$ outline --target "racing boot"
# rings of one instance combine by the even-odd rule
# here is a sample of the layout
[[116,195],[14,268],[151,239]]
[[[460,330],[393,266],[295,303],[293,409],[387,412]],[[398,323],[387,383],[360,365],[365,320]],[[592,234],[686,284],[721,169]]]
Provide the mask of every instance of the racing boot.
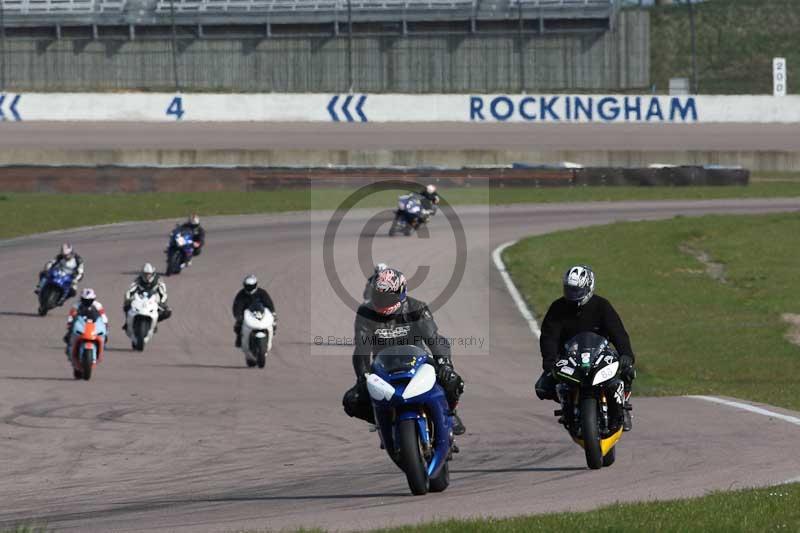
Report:
[[629,401],[626,400],[623,409],[623,431],[626,432],[631,431],[632,427],[632,415],[631,417],[632,406]]
[[454,435],[459,436],[464,434],[466,430],[464,425],[456,411],[456,410],[451,411],[452,421],[453,427],[452,427]]
[[236,336],[235,345],[236,348],[241,348],[242,342],[241,334],[237,334]]

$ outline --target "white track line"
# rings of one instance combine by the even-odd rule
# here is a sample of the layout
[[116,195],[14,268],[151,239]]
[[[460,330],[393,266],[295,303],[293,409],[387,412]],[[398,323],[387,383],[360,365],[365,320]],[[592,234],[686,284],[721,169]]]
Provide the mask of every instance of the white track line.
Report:
[[504,282],[512,298],[520,313],[526,321],[531,331],[538,340],[541,335],[541,330],[533,314],[511,278],[502,259],[502,253],[509,247],[519,242],[516,240],[502,244],[492,251],[492,259]]
[[695,395],[689,395],[688,398],[692,398],[720,404],[744,410],[750,412],[782,420],[789,423],[800,426],[800,418],[793,416],[783,414],[741,402],[729,400],[711,396]]

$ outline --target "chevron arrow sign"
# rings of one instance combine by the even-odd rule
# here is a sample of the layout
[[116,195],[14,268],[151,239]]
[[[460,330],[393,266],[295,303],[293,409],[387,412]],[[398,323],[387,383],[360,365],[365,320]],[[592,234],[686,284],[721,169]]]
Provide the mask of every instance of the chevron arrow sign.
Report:
[[334,95],[331,99],[326,107],[332,121],[337,122],[345,121],[348,122],[369,122],[364,110],[364,106],[367,100],[367,94],[356,95],[349,94],[347,95]]
[[22,95],[18,94],[0,94],[0,120],[5,121],[20,121],[23,119],[18,112],[17,107]]

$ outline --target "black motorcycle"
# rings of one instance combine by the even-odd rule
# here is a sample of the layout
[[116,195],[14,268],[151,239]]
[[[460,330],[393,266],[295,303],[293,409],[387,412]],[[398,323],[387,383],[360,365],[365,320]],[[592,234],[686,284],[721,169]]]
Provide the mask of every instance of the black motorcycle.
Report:
[[588,468],[595,469],[612,465],[615,460],[615,446],[622,434],[624,407],[624,384],[619,377],[620,369],[619,356],[606,338],[591,332],[583,332],[570,339],[565,345],[564,357],[556,362],[555,377],[559,381],[556,388],[561,407],[555,414],[577,444],[584,448]]

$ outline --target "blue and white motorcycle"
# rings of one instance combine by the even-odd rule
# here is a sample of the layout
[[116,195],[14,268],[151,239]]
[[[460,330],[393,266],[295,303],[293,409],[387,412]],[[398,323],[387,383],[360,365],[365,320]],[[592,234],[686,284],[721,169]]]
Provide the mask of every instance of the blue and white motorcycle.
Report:
[[63,305],[66,300],[73,294],[72,289],[72,283],[75,276],[75,272],[66,269],[59,265],[53,265],[46,274],[43,285],[39,290],[38,297],[39,301],[38,314],[44,316],[53,308]]
[[402,232],[406,236],[410,236],[413,231],[419,228],[420,225],[425,224],[432,215],[435,214],[435,207],[432,209],[426,209],[422,197],[418,194],[412,193],[403,195],[398,198],[398,207],[395,213],[395,217],[389,231],[390,237]]
[[165,252],[167,256],[166,273],[168,275],[179,274],[191,261],[195,250],[193,235],[191,231],[178,227],[171,233],[168,247]]
[[395,463],[405,472],[411,492],[416,495],[423,495],[429,492],[443,492],[449,485],[449,461],[452,455],[453,441],[452,422],[444,389],[436,382],[436,370],[430,357],[423,349],[412,345],[388,347],[379,353],[373,361],[370,374],[366,375],[368,391],[372,400],[376,423],[382,446]]

